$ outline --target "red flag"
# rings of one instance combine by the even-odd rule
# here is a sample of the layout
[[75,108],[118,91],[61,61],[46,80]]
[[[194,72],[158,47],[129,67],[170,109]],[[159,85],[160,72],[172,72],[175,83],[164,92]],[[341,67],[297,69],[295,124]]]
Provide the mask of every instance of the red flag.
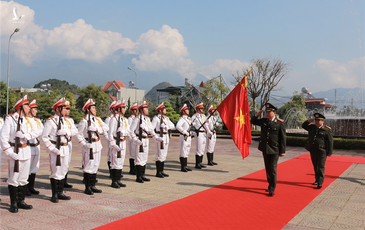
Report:
[[249,105],[247,89],[247,76],[251,73],[251,69],[243,78],[240,83],[236,86],[217,108],[217,110],[220,114],[222,120],[230,132],[232,138],[241,153],[243,159],[249,155],[249,146],[252,142],[251,135],[250,112]]

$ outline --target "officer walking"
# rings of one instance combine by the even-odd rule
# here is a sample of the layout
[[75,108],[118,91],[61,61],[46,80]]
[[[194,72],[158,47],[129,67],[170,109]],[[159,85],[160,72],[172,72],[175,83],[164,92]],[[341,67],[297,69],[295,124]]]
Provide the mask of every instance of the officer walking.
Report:
[[282,120],[275,117],[277,109],[276,107],[269,103],[265,104],[266,115],[263,119],[257,119],[262,114],[263,110],[259,111],[256,115],[251,118],[251,124],[257,125],[261,127],[261,134],[258,149],[262,151],[264,160],[267,179],[269,185],[267,191],[271,197],[272,195],[273,197],[276,186],[277,176],[277,165],[279,156],[284,156],[286,149],[286,130],[284,124]]
[[[305,147],[310,153],[311,158],[315,174],[315,182],[312,184],[317,186],[318,189],[322,188],[323,183],[325,174],[325,165],[327,156],[331,156],[333,148],[333,137],[331,129],[327,126],[324,126],[324,122],[325,116],[319,113],[314,113],[314,119],[310,119],[306,121],[302,124],[303,129],[308,130],[308,138]],[[315,124],[311,124],[314,120]]]
[[163,139],[163,142],[155,141],[156,147],[156,177],[162,178],[170,176],[168,174],[164,173],[164,162],[165,162],[168,151],[169,143],[169,130],[175,129],[174,125],[171,121],[166,115],[166,109],[163,101],[159,106],[156,107],[156,111],[158,112],[158,115],[154,116],[153,120],[152,121],[152,126],[155,131],[156,134]]

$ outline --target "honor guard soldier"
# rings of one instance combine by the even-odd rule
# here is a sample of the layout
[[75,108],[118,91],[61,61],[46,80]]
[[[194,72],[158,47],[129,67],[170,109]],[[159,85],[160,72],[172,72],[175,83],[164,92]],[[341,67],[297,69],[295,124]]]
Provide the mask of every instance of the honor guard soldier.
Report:
[[277,108],[269,103],[265,104],[266,115],[263,119],[258,119],[258,115],[259,117],[264,110],[259,111],[256,115],[251,118],[251,124],[257,125],[261,127],[261,133],[260,140],[258,148],[263,154],[264,161],[267,179],[269,185],[267,191],[271,197],[275,194],[274,191],[276,187],[277,175],[277,164],[279,156],[284,156],[286,149],[286,132],[284,124],[282,120],[275,117],[276,112]]
[[[327,156],[331,156],[333,148],[333,137],[331,129],[327,126],[324,126],[324,122],[325,116],[319,113],[314,113],[314,119],[310,119],[306,121],[302,124],[302,128],[308,131],[308,138],[305,147],[310,153],[311,158],[315,174],[315,181],[312,185],[317,185],[317,188],[321,189],[324,180],[325,172],[325,165]],[[309,124],[313,122],[314,120],[315,124]]]
[[206,120],[208,131],[209,129],[212,134],[209,138],[208,135],[206,141],[207,141],[206,146],[207,158],[208,162],[207,164],[211,166],[217,165],[218,164],[213,161],[213,157],[216,141],[216,127],[217,119],[215,116],[215,110],[212,105],[211,105],[208,110],[209,116],[208,114],[207,122]]
[[182,115],[179,119],[177,123],[176,128],[179,132],[180,133],[179,138],[180,148],[180,152],[179,156],[181,167],[181,171],[184,172],[192,171],[191,169],[187,167],[187,161],[191,146],[191,138],[193,135],[196,136],[196,133],[193,131],[191,131],[192,124],[192,120],[189,116],[189,110],[186,104],[184,104],[180,110],[180,113],[182,113]]
[[175,129],[174,125],[171,121],[166,115],[166,109],[164,105],[164,101],[158,106],[156,108],[157,113],[158,111],[158,115],[154,116],[153,120],[152,121],[152,126],[158,136],[163,139],[163,142],[155,141],[156,145],[156,177],[162,178],[170,176],[168,174],[164,173],[164,162],[165,162],[168,150],[169,142],[169,130]]
[[[70,103],[69,101],[65,101],[65,111],[66,109],[65,117],[67,118],[66,120],[66,124],[71,133],[71,130],[75,127],[74,121],[70,116]],[[69,166],[71,161],[72,155],[72,137],[68,137],[69,156]],[[67,183],[68,172],[65,176],[64,183],[64,188],[72,188],[73,186]]]
[[[104,123],[110,127],[110,120],[114,117],[116,112],[115,113],[115,108],[114,108],[117,103],[115,102],[117,101],[113,101],[110,105],[109,107],[109,111],[112,113],[105,119]],[[105,135],[106,140],[107,138],[108,144],[108,148],[107,159],[107,163],[109,171],[110,176],[109,176],[111,179],[111,165],[110,167],[111,162],[110,157],[111,151],[111,147],[109,141],[110,141],[108,137],[109,136],[107,132],[107,135]]]
[[59,99],[52,107],[55,111],[55,115],[51,117],[46,121],[42,135],[42,139],[47,149],[49,156],[51,175],[49,176],[51,184],[52,192],[51,202],[58,203],[59,199],[64,200],[69,200],[72,198],[63,194],[65,177],[68,172],[70,159],[69,161],[70,154],[68,144],[68,140],[73,136],[77,135],[77,128],[73,125],[71,129],[68,127],[70,123],[66,116],[65,102],[64,98]]
[[135,145],[136,155],[135,159],[136,175],[136,182],[143,183],[151,180],[145,177],[145,170],[148,157],[149,147],[149,143],[148,134],[152,135],[152,138],[160,142],[163,142],[162,138],[158,137],[154,131],[150,120],[147,116],[149,112],[145,100],[138,108],[140,113],[139,117],[134,119],[132,124],[130,128],[130,133]]
[[97,174],[100,163],[101,154],[102,146],[100,139],[100,134],[103,134],[104,132],[108,132],[109,128],[100,118],[96,116],[96,105],[92,99],[88,99],[88,100],[83,107],[83,111],[87,114],[79,123],[78,128],[78,138],[79,142],[82,146],[82,153],[84,165],[83,171],[84,175],[85,187],[85,194],[92,195],[95,193],[99,193],[103,192],[95,187]]
[[209,139],[212,135],[212,134],[208,128],[206,121],[206,116],[202,113],[204,113],[203,103],[199,103],[195,108],[197,112],[192,117],[192,119],[193,123],[192,123],[196,130],[196,140],[195,138],[196,149],[195,153],[196,163],[195,168],[200,169],[207,167],[203,165],[202,166],[203,156],[206,149],[206,142],[207,134]]
[[34,188],[36,173],[37,173],[39,169],[40,159],[40,142],[39,138],[43,131],[43,125],[40,119],[35,117],[38,111],[38,107],[36,104],[36,100],[34,100],[29,104],[30,110],[30,111],[28,115],[29,120],[31,121],[32,127],[38,130],[39,130],[39,136],[29,140],[29,144],[31,151],[30,170],[28,180],[28,185],[26,193],[27,196],[30,196],[32,194],[38,195],[39,191],[35,190]]
[[[128,137],[129,160],[130,168],[129,174],[134,175],[136,175],[135,162],[135,154],[136,156],[135,144],[134,144],[132,139]],[[136,103],[131,106],[130,110],[132,114],[131,115],[128,119],[129,128],[131,126],[133,121],[138,115],[138,104]]]
[[3,151],[8,162],[8,180],[7,180],[10,199],[11,202],[9,211],[13,213],[18,213],[18,208],[23,209],[33,209],[32,205],[29,205],[24,202],[26,189],[28,183],[27,179],[29,174],[30,166],[31,151],[28,142],[32,138],[40,135],[39,130],[33,129],[30,120],[25,117],[29,112],[29,102],[26,94],[23,98],[16,102],[13,108],[17,111],[13,114],[9,114],[6,118],[1,131],[0,140],[0,144]]
[[116,188],[125,187],[127,186],[120,181],[124,162],[126,153],[126,139],[129,135],[129,127],[127,119],[124,115],[126,110],[125,102],[124,100],[120,103],[119,103],[114,107],[116,112],[115,116],[110,120],[109,125],[109,129],[108,134],[109,144],[111,148],[111,153],[110,157],[111,165],[111,174],[112,182],[111,187]]

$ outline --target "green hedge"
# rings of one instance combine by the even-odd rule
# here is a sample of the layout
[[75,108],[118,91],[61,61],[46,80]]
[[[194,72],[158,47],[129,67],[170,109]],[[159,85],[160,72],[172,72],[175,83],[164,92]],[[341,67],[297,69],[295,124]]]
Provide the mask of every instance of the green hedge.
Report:
[[[365,149],[365,140],[361,139],[350,139],[338,138],[334,138],[334,149],[341,149],[358,150]],[[291,136],[287,136],[287,145],[290,146],[300,146],[304,147],[307,139],[306,137],[299,137]]]

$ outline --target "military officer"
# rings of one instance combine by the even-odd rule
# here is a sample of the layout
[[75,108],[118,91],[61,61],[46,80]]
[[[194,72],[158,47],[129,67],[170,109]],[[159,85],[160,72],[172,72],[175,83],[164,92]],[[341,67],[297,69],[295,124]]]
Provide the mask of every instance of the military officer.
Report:
[[196,163],[195,168],[200,169],[207,167],[203,165],[202,166],[203,157],[206,147],[206,139],[208,134],[208,138],[211,138],[212,134],[207,125],[206,121],[206,117],[204,113],[203,103],[199,103],[196,107],[195,106],[196,112],[192,117],[192,123],[195,128],[196,133],[196,137],[195,141],[196,147],[195,153]]
[[276,118],[275,113],[276,115],[277,108],[269,103],[265,104],[266,115],[263,119],[257,119],[262,114],[263,110],[259,111],[256,115],[251,118],[251,124],[257,125],[261,127],[261,134],[258,149],[262,151],[264,160],[267,179],[269,185],[267,191],[271,197],[272,195],[273,197],[276,186],[277,176],[277,164],[279,156],[284,156],[286,149],[286,132],[285,128],[284,123],[281,119]]
[[28,185],[26,195],[30,196],[32,194],[36,194],[37,196],[40,192],[34,189],[34,188],[36,173],[37,173],[39,169],[40,159],[40,142],[39,138],[43,131],[43,125],[40,119],[36,117],[36,115],[38,111],[38,107],[36,103],[36,100],[34,100],[30,103],[29,108],[30,106],[30,111],[28,115],[29,120],[30,120],[33,127],[34,128],[39,130],[39,136],[29,140],[29,143],[31,151],[30,170],[28,180]]
[[[133,140],[130,138],[128,138],[129,159],[130,169],[129,174],[134,175],[136,175],[135,164],[135,156],[136,152],[135,148],[135,144],[133,144]],[[131,126],[133,121],[138,115],[138,104],[136,103],[132,105],[130,109],[131,113],[131,115],[128,119],[129,128]]]
[[84,166],[83,171],[84,175],[85,187],[85,194],[89,195],[93,195],[95,193],[100,193],[103,191],[95,187],[98,169],[100,164],[102,146],[99,135],[105,133],[103,132],[108,132],[109,128],[108,125],[103,122],[100,117],[96,117],[96,105],[91,98],[83,105],[83,110],[87,115],[79,122],[78,129],[78,135],[77,137],[79,142],[82,146],[82,151]]
[[208,128],[212,134],[209,138],[208,135],[206,141],[206,146],[207,158],[208,162],[207,164],[211,166],[217,165],[217,163],[213,161],[214,147],[215,149],[216,139],[216,132],[215,128],[217,120],[217,119],[215,116],[215,111],[216,111],[212,105],[211,105],[208,110],[208,117],[206,122]]
[[148,157],[149,147],[149,143],[148,134],[152,135],[152,138],[160,142],[163,142],[163,139],[159,137],[154,131],[150,120],[148,116],[149,111],[145,101],[138,108],[140,113],[139,117],[134,119],[132,124],[130,128],[130,135],[133,141],[134,141],[136,154],[135,160],[136,174],[136,182],[143,183],[151,180],[145,177],[145,170]]
[[[40,136],[39,130],[33,128],[29,119],[26,119],[26,116],[29,112],[29,102],[27,99],[27,94],[23,98],[17,101],[13,108],[17,111],[13,114],[9,114],[6,118],[0,134],[0,144],[3,151],[8,162],[8,180],[7,180],[10,199],[11,202],[9,211],[13,213],[18,213],[18,208],[25,209],[33,209],[32,205],[29,205],[24,202],[26,189],[28,182],[28,178],[30,167],[31,151],[28,142],[34,136]],[[19,148],[17,152],[15,148],[15,141],[18,141],[17,147]],[[15,173],[13,168],[17,169]],[[17,131],[18,125],[20,129]]]
[[187,161],[191,146],[191,137],[197,134],[193,131],[191,131],[192,124],[192,120],[189,116],[189,111],[188,107],[185,103],[180,110],[180,112],[182,115],[179,119],[177,123],[176,128],[179,132],[180,133],[179,138],[180,148],[180,152],[179,156],[181,167],[181,171],[184,172],[192,171],[191,169],[187,167]]
[[[104,123],[110,126],[110,120],[114,117],[116,113],[114,108],[117,103],[115,102],[117,101],[113,101],[110,105],[109,107],[109,111],[112,113],[105,119]],[[105,134],[105,137],[108,141],[108,148],[107,159],[107,163],[109,171],[110,177],[111,179],[111,165],[110,167],[111,162],[110,161],[111,147],[109,141],[108,134],[108,132],[106,136]]]
[[163,101],[159,106],[156,107],[156,111],[158,112],[158,115],[154,116],[153,120],[152,121],[152,126],[155,131],[155,133],[159,135],[163,140],[163,142],[155,141],[156,147],[156,177],[162,178],[170,176],[168,174],[164,173],[164,162],[165,162],[168,150],[169,142],[169,130],[175,129],[174,125],[171,121],[166,115],[166,109]]
[[65,102],[65,98],[60,98],[52,107],[55,111],[55,115],[51,117],[46,121],[42,135],[42,139],[47,149],[46,149],[49,154],[50,167],[51,175],[49,176],[51,184],[52,192],[51,202],[58,203],[59,199],[64,200],[69,200],[72,198],[63,194],[65,177],[68,172],[69,164],[70,150],[68,146],[68,142],[71,137],[77,135],[77,130],[74,124],[70,130],[69,126],[70,122],[66,116]]
[[111,153],[110,157],[111,163],[111,172],[112,182],[111,187],[116,188],[125,187],[127,186],[120,181],[124,162],[126,153],[126,139],[129,135],[129,127],[127,119],[124,115],[126,110],[125,102],[124,100],[121,102],[116,104],[114,108],[115,108],[116,112],[115,116],[110,120],[109,125],[109,129],[108,134],[109,144],[111,148]]
[[[317,188],[321,189],[324,180],[325,172],[325,165],[327,156],[331,156],[333,148],[333,137],[331,129],[327,126],[324,126],[324,122],[325,116],[319,113],[314,113],[314,119],[310,119],[306,121],[302,124],[303,129],[308,130],[308,138],[305,147],[310,153],[311,158],[315,174],[315,181],[312,185],[317,185]],[[314,121],[314,124],[310,124]]]
[[[65,101],[65,111],[66,123],[67,126],[70,131],[70,133],[75,126],[74,121],[70,116],[70,103],[69,101]],[[71,161],[72,155],[72,137],[68,137],[69,156],[69,166]],[[68,172],[65,176],[64,183],[64,187],[67,188],[72,188],[73,186],[67,183]]]

